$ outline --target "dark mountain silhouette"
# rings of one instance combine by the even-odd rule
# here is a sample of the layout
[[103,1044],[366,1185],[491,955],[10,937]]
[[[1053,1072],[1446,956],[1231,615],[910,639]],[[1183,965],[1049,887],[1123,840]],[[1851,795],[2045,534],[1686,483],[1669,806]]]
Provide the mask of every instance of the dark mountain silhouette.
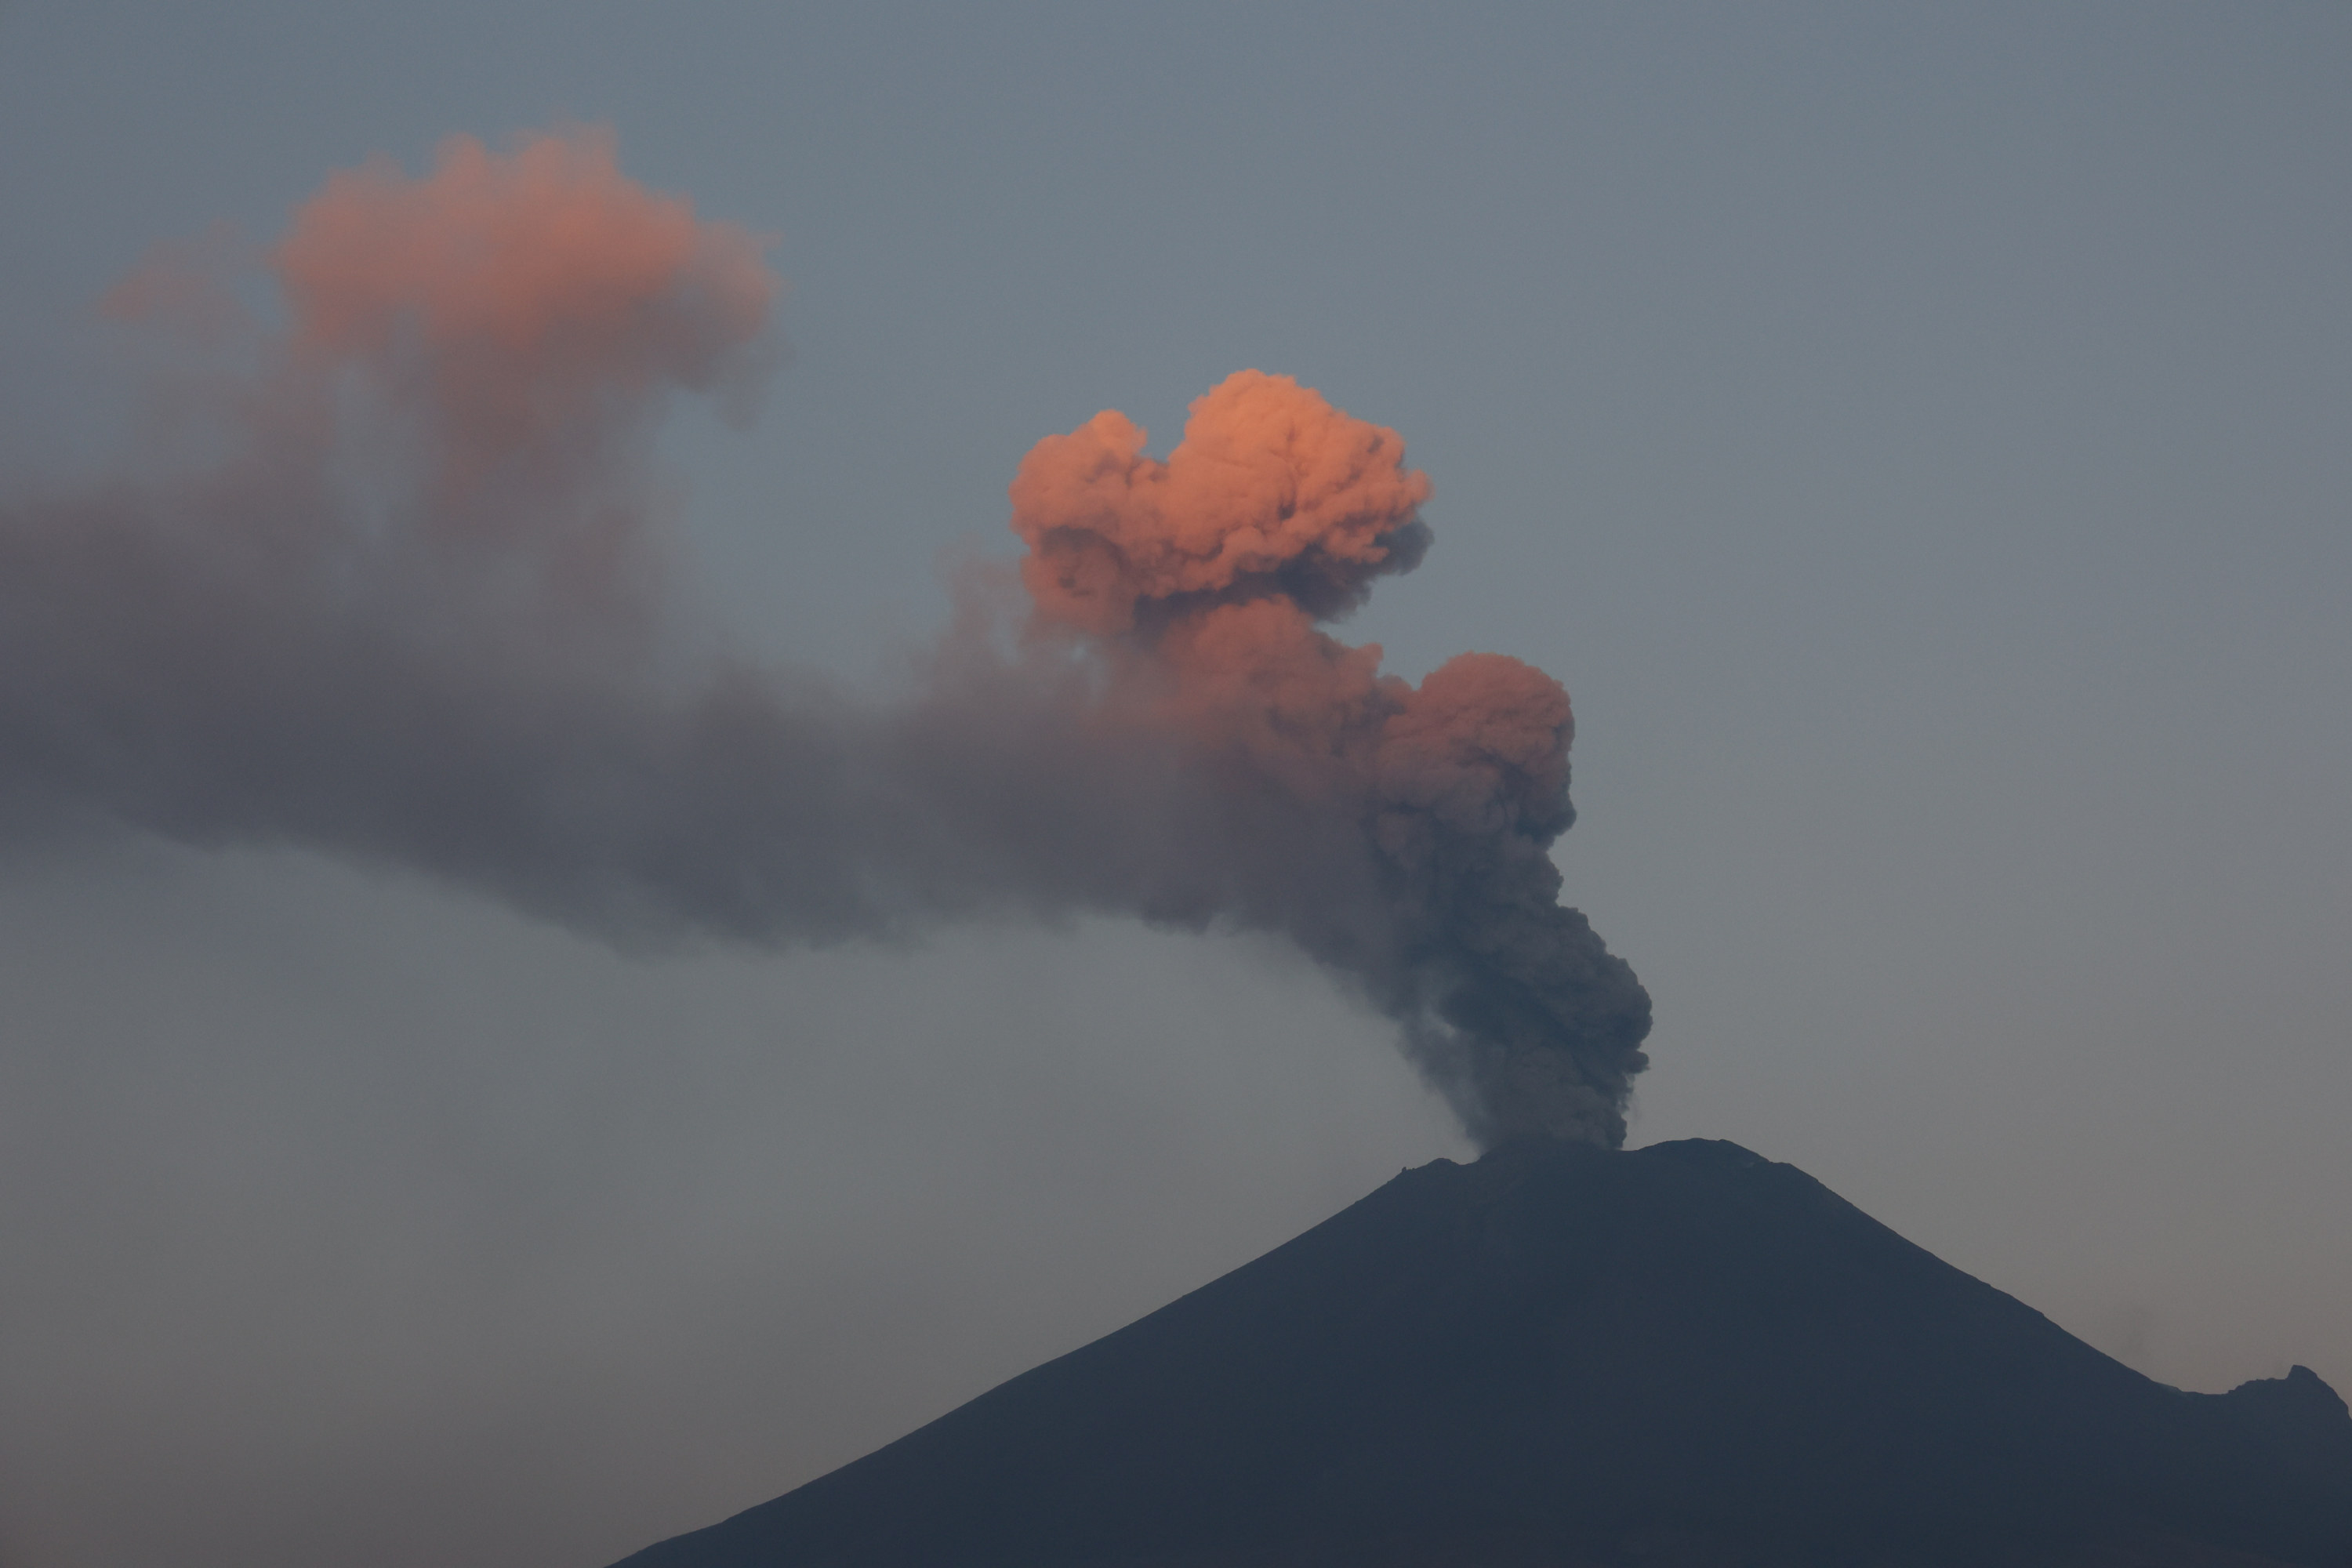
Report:
[[1538,1565],[2095,1565],[2098,1568],[2352,1568],[2352,1415],[2307,1369],[2212,1396],[2184,1393],[2146,1379],[1879,1225],[1801,1172],[1723,1142],[1691,1141],[1618,1153],[1567,1145],[1507,1148],[1466,1166],[1444,1161],[1407,1172],[1326,1224],[1123,1330],[1022,1375],[877,1452],[761,1507],[627,1558],[627,1568],[1528,1568]]

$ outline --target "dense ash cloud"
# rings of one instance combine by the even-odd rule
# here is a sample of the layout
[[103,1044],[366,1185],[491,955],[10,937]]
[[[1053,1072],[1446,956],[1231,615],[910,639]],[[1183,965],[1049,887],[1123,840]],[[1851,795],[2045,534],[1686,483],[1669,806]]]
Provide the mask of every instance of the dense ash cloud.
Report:
[[1482,1142],[1538,1133],[1622,1142],[1623,1105],[1649,1023],[1648,996],[1577,912],[1559,905],[1559,878],[1545,849],[1574,819],[1567,791],[1572,721],[1567,692],[1543,671],[1499,654],[1458,656],[1415,686],[1379,673],[1380,648],[1344,645],[1318,627],[1361,604],[1377,577],[1417,565],[1430,539],[1418,510],[1431,493],[1394,432],[1349,416],[1289,379],[1244,371],[1193,405],[1183,439],[1162,463],[1143,455],[1144,432],[1114,412],[1033,448],[1013,483],[1013,527],[1031,548],[1022,568],[1039,626],[1080,639],[1110,669],[1110,706],[1215,758],[1227,794],[1304,806],[1326,829],[1328,860],[1283,871],[1304,879],[1279,927],[1402,1024],[1410,1047]]
[[915,695],[883,704],[710,652],[668,609],[646,447],[671,395],[749,398],[771,361],[775,283],[755,237],[621,175],[606,137],[531,138],[505,153],[457,139],[422,179],[377,164],[331,179],[266,259],[286,303],[282,326],[256,325],[187,253],[162,256],[108,298],[115,314],[207,339],[225,368],[181,405],[173,450],[138,454],[101,485],[0,496],[0,827],[20,840],[112,824],[200,843],[282,842],[425,869],[622,942],[708,935],[775,944],[894,935],[946,919],[1090,910],[1282,933],[1400,1024],[1409,1049],[1482,1142],[1539,1132],[1618,1142],[1648,998],[1559,894],[1546,846],[1568,826],[1569,700],[1556,681],[1514,658],[1469,654],[1412,687],[1320,629],[1424,552],[1428,479],[1405,466],[1402,440],[1286,379],[1244,371],[1202,398],[1164,463],[1117,413],[1037,444],[1011,488],[1026,605],[971,595]]

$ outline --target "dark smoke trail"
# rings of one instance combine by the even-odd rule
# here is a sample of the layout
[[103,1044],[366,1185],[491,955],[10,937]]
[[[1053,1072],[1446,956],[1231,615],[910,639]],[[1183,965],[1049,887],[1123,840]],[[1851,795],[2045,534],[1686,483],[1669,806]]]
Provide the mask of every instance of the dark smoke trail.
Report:
[[[1012,487],[1031,608],[1015,626],[977,609],[938,648],[922,694],[896,707],[855,703],[810,679],[682,655],[665,622],[641,458],[671,392],[746,393],[762,371],[774,285],[753,238],[623,178],[603,138],[534,139],[506,156],[458,140],[425,180],[377,165],[331,180],[271,256],[290,324],[246,344],[261,364],[208,404],[216,459],[77,494],[0,499],[0,828],[21,839],[100,821],[204,843],[287,842],[423,868],[622,941],[709,933],[772,944],[891,934],[949,918],[1085,910],[1281,932],[1399,1022],[1412,1054],[1482,1142],[1538,1133],[1617,1143],[1649,1016],[1646,994],[1559,895],[1547,845],[1569,826],[1567,694],[1541,671],[1498,655],[1460,657],[1413,688],[1318,629],[1425,549],[1427,479],[1403,466],[1402,441],[1286,380],[1244,372],[1202,399],[1164,464],[1115,413],[1035,447]],[[121,311],[223,321],[235,312],[185,269],[160,265],[113,296]]]

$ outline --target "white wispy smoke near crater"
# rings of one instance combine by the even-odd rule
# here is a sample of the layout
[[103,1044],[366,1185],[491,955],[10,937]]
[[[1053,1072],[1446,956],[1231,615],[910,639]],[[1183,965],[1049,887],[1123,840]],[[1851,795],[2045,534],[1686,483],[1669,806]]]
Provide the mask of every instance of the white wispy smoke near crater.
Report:
[[756,237],[628,181],[604,136],[530,138],[504,154],[457,139],[423,179],[376,164],[331,179],[266,258],[287,303],[283,328],[255,328],[185,260],[159,259],[109,297],[124,318],[235,336],[247,370],[215,381],[197,409],[214,456],[193,465],[136,453],[115,479],[77,491],[0,494],[0,826],[20,838],[102,822],[202,844],[287,843],[421,868],[619,941],[708,935],[774,944],[885,936],[957,918],[1089,911],[1279,932],[1398,1022],[1407,1048],[1482,1142],[1540,1134],[1617,1143],[1650,1015],[1646,994],[1559,894],[1547,847],[1568,825],[1569,699],[1551,677],[1503,655],[1464,655],[1411,686],[1322,629],[1425,550],[1427,478],[1405,466],[1402,440],[1285,378],[1244,371],[1201,399],[1164,462],[1117,413],[1036,445],[1011,487],[1027,605],[1005,616],[976,600],[929,658],[919,690],[890,704],[854,700],[814,677],[710,657],[680,666],[645,459],[666,402],[679,392],[743,399],[772,362],[774,281]]

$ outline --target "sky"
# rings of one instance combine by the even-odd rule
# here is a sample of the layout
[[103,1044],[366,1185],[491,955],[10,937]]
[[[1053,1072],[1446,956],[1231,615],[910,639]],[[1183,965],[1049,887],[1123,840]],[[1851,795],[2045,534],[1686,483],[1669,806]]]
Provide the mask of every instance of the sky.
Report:
[[[1415,679],[1461,651],[1511,654],[1559,677],[1575,702],[1574,826],[1554,850],[1566,889],[1654,1000],[1629,1142],[1722,1137],[1802,1167],[1881,1220],[2155,1378],[2209,1391],[2304,1363],[2352,1391],[2352,789],[2351,291],[2352,14],[2332,5],[923,6],[7,4],[0,28],[0,479],[12,495],[110,475],[152,433],[154,363],[100,302],[165,241],[269,245],[331,176],[380,155],[421,176],[446,138],[605,129],[627,176],[771,241],[782,354],[757,404],[678,400],[653,447],[677,601],[745,658],[883,691],[948,628],[959,573],[1017,557],[1005,489],[1034,443],[1118,408],[1170,447],[1191,403],[1244,368],[1289,375],[1403,438],[1434,542],[1340,629]],[[106,832],[9,841],[0,859],[0,1544],[4,1568],[586,1568],[779,1493],[1280,1243],[1408,1165],[1474,1151],[1372,1009],[1275,938],[1095,916],[963,921],[818,946],[614,944],[423,870],[269,842],[217,847]]]

